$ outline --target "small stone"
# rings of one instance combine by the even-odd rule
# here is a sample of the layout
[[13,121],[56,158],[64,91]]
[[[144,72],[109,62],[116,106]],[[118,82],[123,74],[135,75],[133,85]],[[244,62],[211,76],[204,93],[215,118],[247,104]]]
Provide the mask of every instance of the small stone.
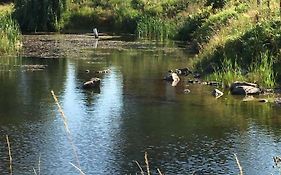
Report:
[[187,94],[191,92],[189,89],[184,89],[184,93]]
[[280,105],[281,103],[281,98],[276,98],[274,101],[275,103]]
[[224,93],[217,89],[214,89],[212,93],[213,96],[217,98],[221,97],[223,94]]
[[265,103],[269,102],[268,101],[267,99],[259,99],[258,102]]

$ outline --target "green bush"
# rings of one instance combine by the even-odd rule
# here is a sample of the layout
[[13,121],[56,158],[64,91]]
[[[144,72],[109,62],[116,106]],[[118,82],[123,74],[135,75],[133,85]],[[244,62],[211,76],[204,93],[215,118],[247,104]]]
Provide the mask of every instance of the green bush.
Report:
[[223,10],[216,14],[212,15],[207,19],[205,21],[193,34],[193,38],[197,43],[201,44],[205,42],[209,41],[210,37],[212,37],[215,33],[215,32],[219,31],[221,27],[222,27],[228,23],[230,19],[236,18],[238,17],[238,13],[236,12],[234,8],[230,8],[232,9]]
[[187,19],[183,20],[186,21],[182,24],[180,26],[176,36],[176,39],[183,41],[192,41],[193,37],[193,33],[200,28],[203,24],[209,17],[211,14],[211,13],[210,9],[206,8],[207,9],[203,9],[203,10],[196,13],[188,16]]

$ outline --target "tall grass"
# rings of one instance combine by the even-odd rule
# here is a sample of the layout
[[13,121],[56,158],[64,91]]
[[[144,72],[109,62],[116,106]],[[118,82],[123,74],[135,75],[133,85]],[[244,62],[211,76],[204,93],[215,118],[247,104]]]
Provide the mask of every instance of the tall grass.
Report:
[[238,65],[236,61],[232,62],[232,60],[227,58],[225,58],[222,63],[222,67],[220,69],[219,67],[215,68],[215,72],[207,76],[208,81],[209,80],[213,80],[217,81],[222,82],[223,85],[227,87],[230,87],[230,84],[235,81],[241,81],[245,80],[245,77],[243,76],[241,68]]
[[143,38],[154,39],[162,41],[170,38],[170,39],[174,37],[175,35],[176,25],[174,22],[167,19],[156,18],[154,17],[144,16],[140,18],[140,19],[137,23],[137,34],[139,38]]
[[232,59],[226,58],[224,58],[223,62],[222,62],[220,67],[215,68],[215,72],[207,76],[208,81],[209,80],[213,80],[217,81],[222,82],[223,85],[229,87],[232,82],[237,81],[247,81],[256,83],[260,85],[261,86],[269,88],[269,87],[273,87],[277,84],[276,83],[275,79],[276,75],[273,68],[274,58],[273,56],[268,53],[270,52],[264,52],[266,53],[261,53],[259,57],[257,57],[255,62],[254,62],[249,66],[248,67],[244,65],[244,66],[239,65],[235,60],[233,63]]
[[255,82],[265,87],[273,87],[276,85],[275,78],[276,76],[274,70],[273,71],[274,58],[273,56],[268,53],[270,52],[264,52],[266,53],[261,53],[258,60],[250,66],[249,71],[249,72],[247,75],[247,79],[252,82]]
[[21,46],[21,36],[18,24],[14,21],[10,13],[11,11],[10,9],[6,11],[1,13],[0,14],[0,54],[8,54],[15,53]]

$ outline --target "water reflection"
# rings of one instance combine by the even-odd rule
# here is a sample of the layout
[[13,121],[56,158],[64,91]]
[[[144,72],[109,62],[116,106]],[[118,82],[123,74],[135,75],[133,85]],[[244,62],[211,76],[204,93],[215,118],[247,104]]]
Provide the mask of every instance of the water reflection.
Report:
[[[187,78],[182,78],[176,87],[161,80],[164,73],[168,70],[180,67],[188,62],[188,56],[183,54],[181,50],[169,53],[166,49],[157,50],[157,46],[149,47],[145,43],[144,46],[127,50],[95,49],[93,54],[83,59],[76,59],[42,60],[27,58],[0,60],[0,135],[2,139],[0,146],[0,174],[7,174],[7,152],[5,140],[6,133],[10,136],[14,161],[15,174],[32,174],[41,153],[41,174],[77,174],[77,172],[68,162],[76,162],[59,113],[50,95],[50,89],[55,91],[68,118],[68,124],[72,134],[73,142],[77,148],[82,169],[88,174],[134,174],[139,171],[133,160],[142,162],[145,150],[149,155],[152,171],[156,173],[156,168],[160,168],[166,174],[190,174],[195,171],[207,174],[238,174],[238,169],[232,153],[236,153],[244,170],[245,174],[276,174],[277,170],[272,168],[273,163],[272,157],[281,154],[280,108],[269,104],[261,104],[254,102],[243,102],[241,97],[224,96],[218,100],[209,95],[213,88],[200,85],[188,85],[189,95],[182,92],[187,86]],[[86,91],[81,88],[82,83],[95,76],[99,76],[102,80],[100,91]],[[14,64],[48,64],[48,69],[41,72],[21,72]],[[111,68],[111,74],[94,74],[94,70],[101,70]],[[84,70],[91,70],[87,74]]]

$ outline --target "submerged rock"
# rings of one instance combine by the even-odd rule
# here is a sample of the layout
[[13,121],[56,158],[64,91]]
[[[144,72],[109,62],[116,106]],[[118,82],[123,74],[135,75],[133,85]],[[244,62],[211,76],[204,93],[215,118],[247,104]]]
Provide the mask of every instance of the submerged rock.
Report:
[[85,89],[96,88],[98,88],[100,85],[100,78],[95,78],[97,77],[93,78],[89,81],[85,82],[82,87]]
[[261,93],[262,92],[260,88],[259,88],[257,84],[245,82],[241,82],[235,81],[237,82],[232,83],[230,89],[231,94],[236,95],[257,95]]
[[222,95],[223,97],[223,92],[219,91],[221,90],[215,89],[212,91],[212,95],[217,98],[221,97]]

